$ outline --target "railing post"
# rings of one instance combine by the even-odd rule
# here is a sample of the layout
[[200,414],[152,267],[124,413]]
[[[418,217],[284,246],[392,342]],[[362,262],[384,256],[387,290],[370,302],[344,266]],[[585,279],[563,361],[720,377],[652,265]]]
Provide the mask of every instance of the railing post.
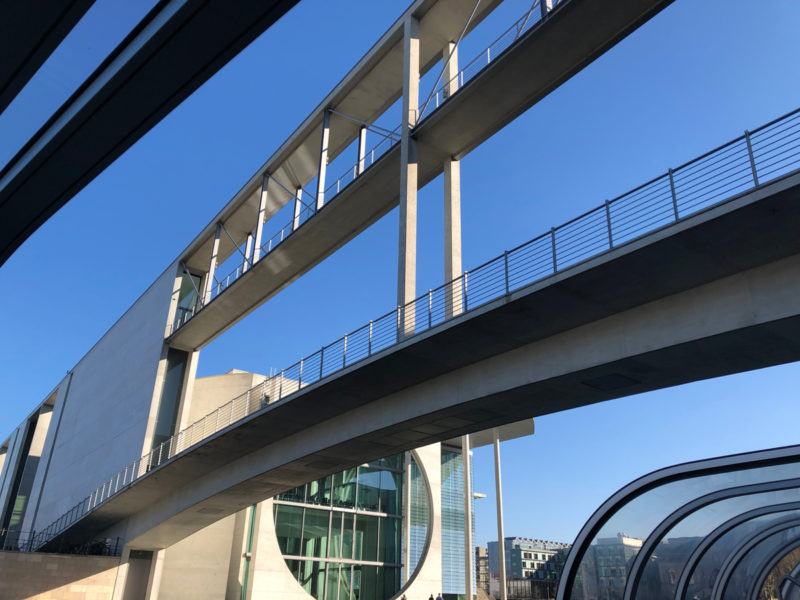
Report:
[[605,202],[605,210],[607,226],[609,244],[609,248],[613,248],[613,240],[611,220],[610,209],[610,203],[607,199]]
[[284,370],[281,370],[280,376],[279,389],[278,399],[280,400],[282,397],[282,390],[284,378]]
[[320,362],[319,379],[322,379],[323,370],[324,358],[324,352],[325,346],[322,346],[320,353]]
[[469,271],[465,271],[463,275],[464,279],[464,284],[463,288],[464,294],[464,312],[468,311],[468,279]]
[[508,258],[509,254],[508,251],[504,251],[504,268],[505,290],[505,294],[508,295],[510,290],[509,289],[509,269]]
[[343,340],[343,351],[342,367],[343,369],[346,365],[346,360],[347,346],[348,336],[346,333]]
[[372,353],[372,347],[373,327],[373,323],[372,319],[369,323],[368,345],[368,355],[369,357]]
[[327,108],[323,110],[322,119],[322,128],[319,157],[316,201],[315,210],[319,211],[324,204],[326,169],[328,162],[328,149],[330,125],[330,113]]
[[431,328],[432,324],[432,291],[433,290],[429,289],[428,298],[428,328]]
[[673,170],[670,168],[668,171],[672,200],[675,219],[677,222],[679,219],[679,215],[678,208],[676,191],[675,187],[673,174]]
[[755,186],[757,187],[759,184],[757,172],[754,155],[751,142],[750,132],[747,130],[744,132],[750,162]]
[[552,253],[553,273],[557,272],[557,262],[556,245],[555,228],[551,226],[551,245]]
[[358,152],[357,175],[361,175],[365,169],[365,161],[367,137],[367,130],[366,126],[362,126],[359,131]]
[[299,365],[298,386],[298,390],[300,389],[302,382],[302,375],[303,371],[304,359],[301,359]]
[[398,305],[396,315],[396,340],[399,342],[401,338],[401,307],[402,306]]

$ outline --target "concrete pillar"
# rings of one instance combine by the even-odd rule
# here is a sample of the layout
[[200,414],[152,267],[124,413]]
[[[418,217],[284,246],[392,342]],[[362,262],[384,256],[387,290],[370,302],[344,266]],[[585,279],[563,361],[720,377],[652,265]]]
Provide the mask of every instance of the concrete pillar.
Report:
[[553,7],[553,0],[540,0],[541,17],[544,18],[549,12]]
[[473,599],[473,587],[474,553],[472,535],[472,495],[471,472],[470,441],[469,434],[462,436],[462,455],[464,516],[464,538],[465,546],[464,550],[465,566],[465,593],[468,600]]
[[161,550],[153,551],[153,555],[147,585],[147,592],[144,600],[158,600],[163,570],[166,550]]
[[[460,191],[460,161],[449,158],[444,161],[444,281],[453,283],[445,288],[445,318],[450,318],[463,312],[462,291],[463,283],[461,279],[456,280],[462,273],[461,250],[461,214]],[[450,42],[443,50],[445,97],[455,92],[458,88],[458,49],[454,43]]]
[[263,174],[259,204],[256,221],[255,233],[254,237],[253,260],[254,265],[260,259],[262,242],[262,231],[265,218],[268,195],[268,190],[269,174]]
[[213,287],[215,270],[217,266],[220,239],[222,227],[222,223],[218,223],[215,232],[212,244],[212,248],[208,271],[206,277],[203,301],[206,305],[211,299],[211,295]]
[[404,307],[401,312],[398,327],[399,336],[410,335],[414,330],[414,306],[404,306],[414,299],[416,294],[416,251],[418,172],[417,144],[410,134],[416,123],[419,98],[419,22],[414,16],[409,16],[404,25],[403,82],[401,142],[401,159],[399,213],[398,293],[397,298],[398,306]]
[[117,570],[114,588],[111,600],[124,600],[126,582],[129,568],[130,556],[130,547],[124,547],[120,558],[120,562]]
[[443,91],[444,98],[448,97],[457,91],[459,86],[458,70],[458,46],[453,42],[449,42],[447,46],[443,49],[443,62],[444,66],[443,79],[444,84]]
[[242,273],[246,272],[249,268],[252,260],[252,249],[253,233],[249,232],[246,238],[244,259],[242,269]]
[[367,129],[365,126],[361,126],[359,133],[358,150],[358,161],[357,174],[360,175],[363,173],[366,167],[365,164]]
[[316,210],[320,210],[324,203],[325,182],[328,159],[329,132],[330,130],[330,112],[326,109],[323,114],[322,128],[319,161],[316,200]]
[[500,600],[507,600],[507,583],[504,538],[503,513],[503,506],[501,480],[501,469],[499,437],[497,428],[493,428],[494,458],[496,493],[497,524],[499,556],[500,580]]
[[300,218],[302,202],[302,187],[297,187],[295,196],[293,218],[292,227],[292,231],[294,231],[299,227],[300,223]]

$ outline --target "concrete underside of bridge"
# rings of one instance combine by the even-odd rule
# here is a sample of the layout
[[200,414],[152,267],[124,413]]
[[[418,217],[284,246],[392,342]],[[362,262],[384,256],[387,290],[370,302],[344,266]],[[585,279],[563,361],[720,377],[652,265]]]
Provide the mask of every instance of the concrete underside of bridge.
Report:
[[135,548],[164,548],[223,517],[306,481],[382,456],[489,427],[642,392],[800,359],[800,173],[796,173],[615,249],[481,307],[352,366],[221,431],[141,479],[71,527],[64,535],[72,540],[101,535],[122,537]]

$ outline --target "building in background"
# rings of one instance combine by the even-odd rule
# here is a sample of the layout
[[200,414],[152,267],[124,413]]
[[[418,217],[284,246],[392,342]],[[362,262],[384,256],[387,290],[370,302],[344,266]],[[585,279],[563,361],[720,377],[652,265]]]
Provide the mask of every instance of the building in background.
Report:
[[[519,537],[505,537],[504,544],[508,598],[550,598],[554,596],[570,545],[566,543]],[[487,546],[490,593],[499,598],[500,584],[499,543],[490,541]]]
[[489,574],[488,551],[486,547],[476,546],[475,551],[476,575],[476,588],[484,591],[486,594],[490,594]]

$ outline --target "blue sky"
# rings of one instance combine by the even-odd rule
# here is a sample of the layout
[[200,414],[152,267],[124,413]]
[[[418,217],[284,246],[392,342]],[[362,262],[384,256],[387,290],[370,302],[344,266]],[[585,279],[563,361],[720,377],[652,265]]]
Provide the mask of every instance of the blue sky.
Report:
[[[11,431],[167,266],[408,5],[404,1],[305,0],[218,73],[40,228],[0,269],[0,328],[4,342],[0,348],[0,437]],[[678,0],[666,10],[462,160],[463,264],[468,269],[622,192],[800,105],[799,46],[800,2],[775,0],[756,4],[743,0]],[[619,400],[537,419],[535,436],[503,445],[506,534],[570,541],[595,508],[623,484],[651,470],[685,460],[795,443],[798,366],[788,365]],[[263,372],[285,366],[391,308],[396,298],[397,212],[393,212],[202,351],[198,373],[202,376],[237,368]],[[0,160],[6,160],[36,127],[38,115],[54,108],[152,3],[103,0],[0,121]],[[418,292],[443,283],[441,179],[420,192],[418,251]],[[477,543],[494,539],[493,479],[489,449],[475,451],[475,487],[489,496],[477,502]],[[528,3],[509,0],[466,43],[460,55],[463,63],[521,15]]]

